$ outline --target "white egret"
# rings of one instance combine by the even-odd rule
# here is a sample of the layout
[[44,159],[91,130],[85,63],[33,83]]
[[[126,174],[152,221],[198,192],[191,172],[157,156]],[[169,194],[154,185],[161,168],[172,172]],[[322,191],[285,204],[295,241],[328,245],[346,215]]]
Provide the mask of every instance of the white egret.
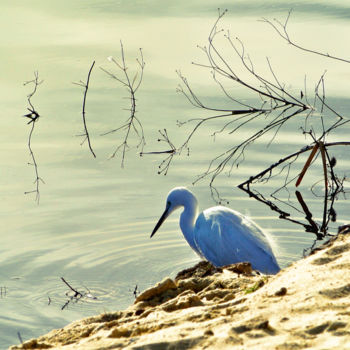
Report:
[[166,208],[163,214],[156,225],[150,237],[154,235],[166,218],[176,209],[183,207],[184,209],[180,217],[180,226],[183,234],[188,243],[195,252],[202,258],[207,260],[216,266],[222,266],[245,261],[249,261],[254,269],[266,274],[276,274],[280,269],[266,235],[262,231],[254,222],[245,216],[238,212],[222,206],[218,206],[207,209],[198,215],[198,203],[196,198],[193,193],[186,188],[182,187],[177,187],[170,191],[167,197]]

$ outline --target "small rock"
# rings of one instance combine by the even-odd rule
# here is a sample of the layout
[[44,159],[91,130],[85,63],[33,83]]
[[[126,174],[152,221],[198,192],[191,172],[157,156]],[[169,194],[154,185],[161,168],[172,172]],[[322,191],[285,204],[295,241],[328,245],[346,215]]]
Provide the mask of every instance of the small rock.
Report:
[[213,336],[214,334],[214,333],[211,329],[207,329],[204,333],[205,336]]
[[251,330],[251,328],[246,325],[239,325],[241,326],[233,327],[232,330],[233,331],[238,334],[241,334]]
[[123,327],[117,327],[113,329],[112,329],[111,333],[108,336],[108,338],[116,338],[125,337],[129,337],[131,333],[131,330]]
[[347,225],[339,226],[338,229],[338,233],[341,234],[345,234],[350,233],[350,226],[348,223]]
[[193,294],[189,295],[184,295],[184,296],[173,299],[166,303],[162,306],[162,309],[167,312],[172,312],[180,309],[184,309],[197,306],[201,306],[204,304],[203,303],[197,295]]
[[332,332],[339,329],[340,328],[345,328],[347,325],[347,323],[339,321],[334,321],[336,322],[331,323],[327,330],[328,332]]
[[241,262],[236,264],[228,265],[221,268],[223,268],[236,273],[239,274],[244,274],[251,275],[253,270],[250,262]]
[[177,287],[175,283],[172,279],[168,278],[167,278],[162,281],[156,284],[155,286],[148,289],[143,292],[135,299],[135,303],[136,303],[150,299],[156,296],[158,296],[162,294],[166,291],[170,289],[177,289]]
[[137,309],[135,312],[135,316],[137,316],[141,315],[144,311],[144,309]]
[[287,294],[287,288],[283,287],[282,286],[279,290],[274,293],[275,296],[283,296]]
[[319,295],[320,294],[330,299],[336,299],[346,297],[350,295],[350,283],[339,288],[329,289],[327,289],[319,291]]
[[192,277],[203,277],[210,276],[218,272],[222,272],[222,269],[218,267],[213,266],[210,262],[206,261],[201,261],[193,267],[191,268],[185,269],[179,272],[175,278],[176,281],[186,279],[188,279]]
[[307,334],[313,335],[317,335],[324,332],[328,327],[329,326],[329,322],[326,322],[322,324],[314,327],[308,328],[306,331]]

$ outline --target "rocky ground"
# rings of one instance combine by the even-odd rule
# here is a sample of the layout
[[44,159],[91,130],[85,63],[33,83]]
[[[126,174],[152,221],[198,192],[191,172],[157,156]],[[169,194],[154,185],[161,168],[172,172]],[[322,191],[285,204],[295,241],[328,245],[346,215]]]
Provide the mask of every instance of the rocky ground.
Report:
[[178,349],[275,349],[283,350],[296,349],[350,349],[350,234],[340,234],[337,239],[331,241],[312,255],[293,264],[274,276],[264,276],[253,273],[249,264],[244,263],[218,269],[205,262],[200,263],[193,268],[181,272],[174,280],[167,278],[153,287],[143,292],[128,309],[84,319],[17,346],[12,346],[10,350],[21,349],[60,349],[64,350],[81,349],[147,349],[151,350]]

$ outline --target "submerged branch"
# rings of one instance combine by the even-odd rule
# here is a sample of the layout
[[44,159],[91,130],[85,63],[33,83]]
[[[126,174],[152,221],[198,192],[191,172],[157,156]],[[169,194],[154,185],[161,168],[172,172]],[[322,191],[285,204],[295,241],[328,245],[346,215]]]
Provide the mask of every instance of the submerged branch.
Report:
[[[71,303],[76,303],[81,300],[83,300],[86,298],[97,300],[97,297],[93,296],[88,289],[88,288],[85,287],[87,291],[85,291],[81,292],[76,289],[62,277],[61,276],[61,280],[65,283],[64,284],[75,294],[71,295],[67,292],[65,293],[68,298],[68,299],[65,303],[61,308],[61,310],[63,310]],[[51,303],[51,299],[49,299],[49,303]]]

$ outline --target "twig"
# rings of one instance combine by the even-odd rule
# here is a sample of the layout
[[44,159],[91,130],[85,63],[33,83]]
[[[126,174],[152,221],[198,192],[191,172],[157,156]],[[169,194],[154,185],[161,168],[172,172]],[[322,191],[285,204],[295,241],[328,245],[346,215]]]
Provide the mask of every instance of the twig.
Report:
[[304,176],[312,161],[319,147],[319,143],[315,144],[306,162],[305,163],[303,168],[301,172],[295,185],[297,187],[299,186]]
[[[267,78],[257,71],[242,41],[238,38],[233,38],[229,31],[225,32],[218,27],[220,21],[227,12],[219,10],[218,16],[210,31],[207,42],[207,46],[198,46],[205,56],[206,62],[193,64],[204,69],[209,69],[212,78],[222,92],[227,103],[224,108],[207,101],[199,96],[193,89],[189,81],[181,72],[176,71],[182,83],[177,89],[193,107],[203,111],[214,112],[208,117],[191,118],[185,121],[177,122],[179,127],[188,126],[189,130],[180,146],[161,152],[146,152],[150,154],[166,154],[166,158],[160,163],[159,168],[167,172],[175,154],[180,154],[185,149],[189,150],[190,144],[195,136],[204,125],[215,125],[215,130],[210,134],[214,139],[222,133],[233,136],[245,128],[249,129],[250,135],[236,144],[231,145],[209,161],[207,169],[194,180],[192,184],[209,177],[209,185],[213,199],[219,203],[223,200],[214,184],[217,177],[225,171],[229,174],[245,160],[245,153],[252,144],[263,136],[269,135],[268,148],[275,140],[277,135],[293,118],[304,118],[306,126],[313,130],[315,125],[319,130],[319,119],[322,129],[319,136],[314,131],[308,132],[312,138],[312,143],[284,157],[261,172],[252,176],[240,185],[241,189],[257,181],[268,181],[271,177],[272,171],[276,168],[288,171],[284,183],[275,193],[289,185],[291,169],[298,156],[307,151],[313,149],[296,183],[297,187],[311,163],[317,158],[321,142],[326,150],[323,156],[325,187],[327,179],[327,147],[349,145],[349,142],[327,143],[327,136],[332,133],[338,128],[346,125],[350,120],[339,114],[326,101],[324,72],[316,85],[313,106],[309,102],[307,91],[306,76],[303,83],[303,89],[296,89],[301,92],[296,94],[287,89],[287,84],[280,81],[272,65],[271,60],[267,58],[267,63],[271,77]],[[222,35],[240,64],[251,79],[243,78],[240,69],[232,64],[232,57],[227,55],[217,44],[217,38]],[[257,102],[251,103],[239,100],[232,92],[235,84],[255,95]],[[341,187],[341,182],[331,169],[331,179],[332,194],[337,192]],[[290,12],[285,23],[280,25],[283,29],[280,33],[290,40],[287,29]],[[252,124],[258,120],[263,120],[264,126],[257,128]],[[326,199],[331,198],[326,192]],[[328,54],[329,59],[334,57]],[[166,142],[166,136],[162,136]],[[276,23],[271,24],[276,27]]]
[[[71,302],[75,302],[76,304],[79,300],[90,299],[97,299],[97,297],[93,296],[88,288],[84,286],[84,288],[88,291],[86,292],[81,292],[74,288],[62,277],[61,278],[61,279],[68,287],[74,294],[75,295],[69,295],[67,291],[65,295],[69,298],[61,308],[61,310],[64,310]],[[49,297],[49,302],[51,302],[51,300]]]
[[325,191],[327,194],[328,184],[327,168],[326,151],[325,146],[323,142],[322,143],[320,140],[319,145],[321,156],[323,168],[324,178],[325,187]]
[[[306,111],[312,111],[313,107],[305,103],[302,98],[296,97],[286,89],[284,84],[279,80],[272,66],[271,61],[267,58],[267,63],[273,80],[266,79],[256,70],[252,61],[247,53],[243,42],[237,38],[233,39],[229,32],[224,32],[218,28],[219,22],[227,11],[219,10],[218,17],[211,29],[208,38],[208,45],[198,48],[205,54],[206,63],[193,63],[194,65],[210,70],[212,78],[232,107],[224,108],[208,104],[195,93],[188,80],[181,72],[177,71],[182,83],[177,89],[189,102],[193,106],[202,110],[214,112],[215,114],[208,117],[198,118],[192,118],[184,122],[178,122],[178,126],[191,125],[191,128],[182,144],[178,147],[174,153],[179,154],[185,149],[189,150],[190,142],[204,124],[221,123],[217,130],[212,133],[213,138],[224,132],[230,135],[237,133],[244,127],[250,127],[251,135],[243,141],[233,146],[221,153],[210,161],[207,170],[198,176],[194,183],[210,176],[210,187],[213,198],[218,202],[223,201],[214,185],[215,178],[227,168],[229,175],[234,166],[239,166],[244,159],[246,149],[259,138],[268,133],[271,135],[270,144],[274,141],[277,134],[290,120]],[[238,68],[230,64],[230,58],[222,53],[221,49],[217,45],[217,39],[220,35],[224,36],[233,53],[238,59],[241,65],[249,74],[254,79],[249,81],[240,77],[241,73]],[[255,94],[257,103],[249,104],[236,98],[227,87],[227,82],[231,88],[235,84]],[[252,129],[252,122],[261,118],[265,118],[266,124],[263,128],[256,130]],[[170,160],[166,167],[169,168],[172,158],[168,158],[162,162]]]
[[175,154],[177,154],[177,150],[175,146],[170,140],[166,129],[162,130],[158,130],[158,131],[161,136],[157,141],[160,142],[165,142],[171,148],[168,150],[162,151],[144,152],[140,152],[140,156],[147,155],[157,154],[158,155],[163,154],[167,154],[168,156],[164,159],[162,161],[159,165],[158,168],[158,174],[162,174],[167,175],[171,162]]
[[138,287],[136,283],[133,293],[133,294],[135,298],[136,299],[139,292],[138,291]]
[[300,192],[296,190],[295,194],[299,203],[301,206],[306,216],[305,217],[309,223],[312,229],[310,230],[316,234],[318,239],[322,239],[323,237],[323,236],[319,234],[319,228],[318,226],[312,218],[312,214],[309,209],[304,200]]
[[111,159],[115,157],[120,150],[122,155],[121,163],[121,167],[124,167],[125,158],[126,152],[129,147],[128,141],[132,133],[138,138],[137,148],[141,148],[141,153],[146,143],[145,140],[144,131],[141,122],[137,116],[136,103],[137,100],[136,95],[139,88],[143,80],[144,69],[145,65],[142,49],[139,49],[140,58],[135,59],[139,66],[139,71],[136,72],[133,78],[129,75],[128,68],[126,62],[122,41],[120,41],[121,53],[121,63],[120,63],[112,57],[107,58],[116,65],[117,69],[122,72],[123,77],[121,78],[105,69],[101,67],[99,68],[119,83],[128,91],[130,103],[129,116],[123,125],[119,127],[103,133],[102,136],[118,132],[119,131],[126,131],[122,142],[114,151],[111,156]]
[[61,278],[61,279],[69,288],[70,289],[74,292],[74,297],[83,297],[83,294],[74,288],[62,277]]
[[92,154],[96,159],[96,155],[92,148],[90,137],[87,127],[86,118],[85,114],[86,114],[85,108],[87,95],[88,90],[89,86],[90,78],[92,70],[95,64],[95,60],[93,62],[88,73],[87,79],[85,83],[81,81],[77,83],[72,83],[84,88],[84,93],[82,109],[82,114],[84,130],[84,134],[78,136],[83,136],[84,140],[82,141],[81,145],[86,141],[88,142],[88,146]]
[[[242,187],[248,186],[257,180],[261,179],[265,174],[270,173],[271,173],[273,169],[291,159],[297,157],[303,153],[308,151],[314,148],[315,145],[309,145],[304,147],[300,150],[286,156],[282,158],[278,161],[277,162],[272,164],[267,168],[255,175],[250,177],[250,178],[239,185],[237,186],[242,189],[244,188]],[[344,146],[350,146],[350,142],[331,142],[329,143],[325,143],[324,145],[325,147]]]
[[349,60],[332,55],[328,53],[321,52],[319,51],[306,48],[298,44],[291,39],[288,32],[287,28],[288,22],[292,11],[291,9],[288,13],[288,14],[284,23],[280,22],[279,20],[275,19],[272,21],[265,18],[263,18],[259,21],[269,24],[276,32],[279,36],[285,40],[289,44],[303,51],[307,52],[328,58],[340,61],[347,63],[350,63],[350,60]]
[[[243,183],[238,186],[241,189],[257,200],[267,205],[273,210],[278,212],[281,218],[297,223],[302,224],[307,232],[312,232],[316,234],[317,240],[322,239],[329,235],[328,228],[329,221],[333,221],[337,218],[334,206],[335,201],[340,193],[345,193],[343,185],[344,179],[339,179],[334,172],[335,160],[331,159],[328,153],[328,147],[337,146],[350,146],[350,142],[325,143],[321,141],[315,140],[318,149],[323,150],[318,154],[321,154],[323,167],[323,180],[325,184],[325,190],[322,195],[323,201],[323,210],[322,221],[319,225],[312,218],[312,214],[303,200],[300,193],[297,190],[296,196],[306,216],[308,223],[303,225],[299,220],[294,220],[290,218],[290,214],[280,209],[270,201],[263,197],[259,192],[257,193],[250,188],[252,184],[265,178],[266,181],[272,178],[272,173],[278,166],[283,166],[283,169],[288,168],[287,175],[284,184],[271,195],[274,199],[278,200],[274,194],[283,189],[287,190],[287,186],[295,179],[288,180],[289,174],[289,169],[291,165],[301,154],[310,150],[315,150],[315,144],[308,145],[299,151],[289,155],[281,159],[255,176],[251,177]],[[311,164],[311,157],[310,155],[306,164]],[[329,170],[330,177],[327,175]]]
[[[223,126],[211,135],[215,136],[224,131],[231,135],[257,119],[264,117],[266,121],[265,126],[251,134],[248,138],[226,150],[211,160],[206,171],[199,175],[194,183],[209,176],[210,178],[209,184],[213,198],[217,201],[221,200],[219,193],[214,184],[215,178],[228,167],[228,174],[230,174],[234,166],[238,167],[245,158],[244,153],[251,144],[267,133],[273,133],[268,146],[272,143],[280,130],[293,118],[306,112],[305,123],[317,109],[316,103],[321,103],[321,113],[328,109],[337,120],[327,127],[323,123],[323,115],[321,119],[323,129],[322,134],[313,138],[314,143],[310,148],[314,148],[297,182],[298,186],[317,151],[321,142],[326,143],[326,136],[337,128],[343,126],[350,121],[339,114],[325,102],[325,94],[324,73],[316,86],[314,106],[309,105],[306,88],[306,81],[304,81],[304,93],[301,89],[300,98],[286,89],[286,85],[279,80],[272,66],[271,61],[267,57],[267,63],[273,79],[268,79],[258,73],[243,44],[238,38],[233,39],[229,32],[224,35],[230,47],[239,59],[243,67],[259,84],[255,85],[252,79],[248,82],[242,79],[236,67],[230,64],[216,44],[216,39],[223,31],[218,29],[218,23],[227,11],[219,11],[219,15],[210,32],[208,39],[208,46],[200,47],[207,59],[207,63],[193,63],[196,65],[211,70],[213,78],[228,100],[245,108],[221,108],[207,105],[192,89],[187,79],[178,70],[178,74],[184,86],[177,88],[194,107],[209,111],[221,112],[221,114],[203,118],[193,118],[178,124],[181,126],[185,124],[195,123],[183,144],[176,150],[181,152],[181,147],[189,147],[189,142],[204,123],[223,121]],[[240,86],[254,93],[263,101],[261,105],[249,105],[240,101],[232,95],[219,78]],[[286,161],[291,165],[289,159],[302,153],[298,151],[280,161],[278,165]],[[290,40],[287,31],[287,25],[290,13],[285,23],[281,25],[287,39]],[[262,173],[258,173],[253,179],[260,178]],[[266,170],[271,171],[274,165]]]
[[6,286],[2,287],[1,285],[0,290],[0,298],[6,297],[7,293],[7,288]]
[[40,115],[36,110],[31,100],[37,91],[38,86],[44,81],[39,81],[39,76],[37,71],[34,72],[34,79],[26,82],[25,81],[24,86],[30,84],[34,84],[33,91],[27,96],[27,100],[30,107],[26,108],[30,113],[23,116],[29,119],[27,125],[31,124],[31,129],[29,133],[28,140],[28,147],[30,155],[32,159],[32,163],[27,164],[34,166],[35,172],[35,179],[34,183],[35,185],[35,189],[31,191],[26,191],[25,194],[36,193],[35,201],[39,204],[40,198],[40,190],[39,188],[40,182],[45,183],[41,177],[39,176],[38,165],[33,151],[31,141],[32,143],[32,138],[35,126],[40,117]]
[[19,340],[21,344],[23,344],[23,340],[19,331],[18,330],[17,335]]

